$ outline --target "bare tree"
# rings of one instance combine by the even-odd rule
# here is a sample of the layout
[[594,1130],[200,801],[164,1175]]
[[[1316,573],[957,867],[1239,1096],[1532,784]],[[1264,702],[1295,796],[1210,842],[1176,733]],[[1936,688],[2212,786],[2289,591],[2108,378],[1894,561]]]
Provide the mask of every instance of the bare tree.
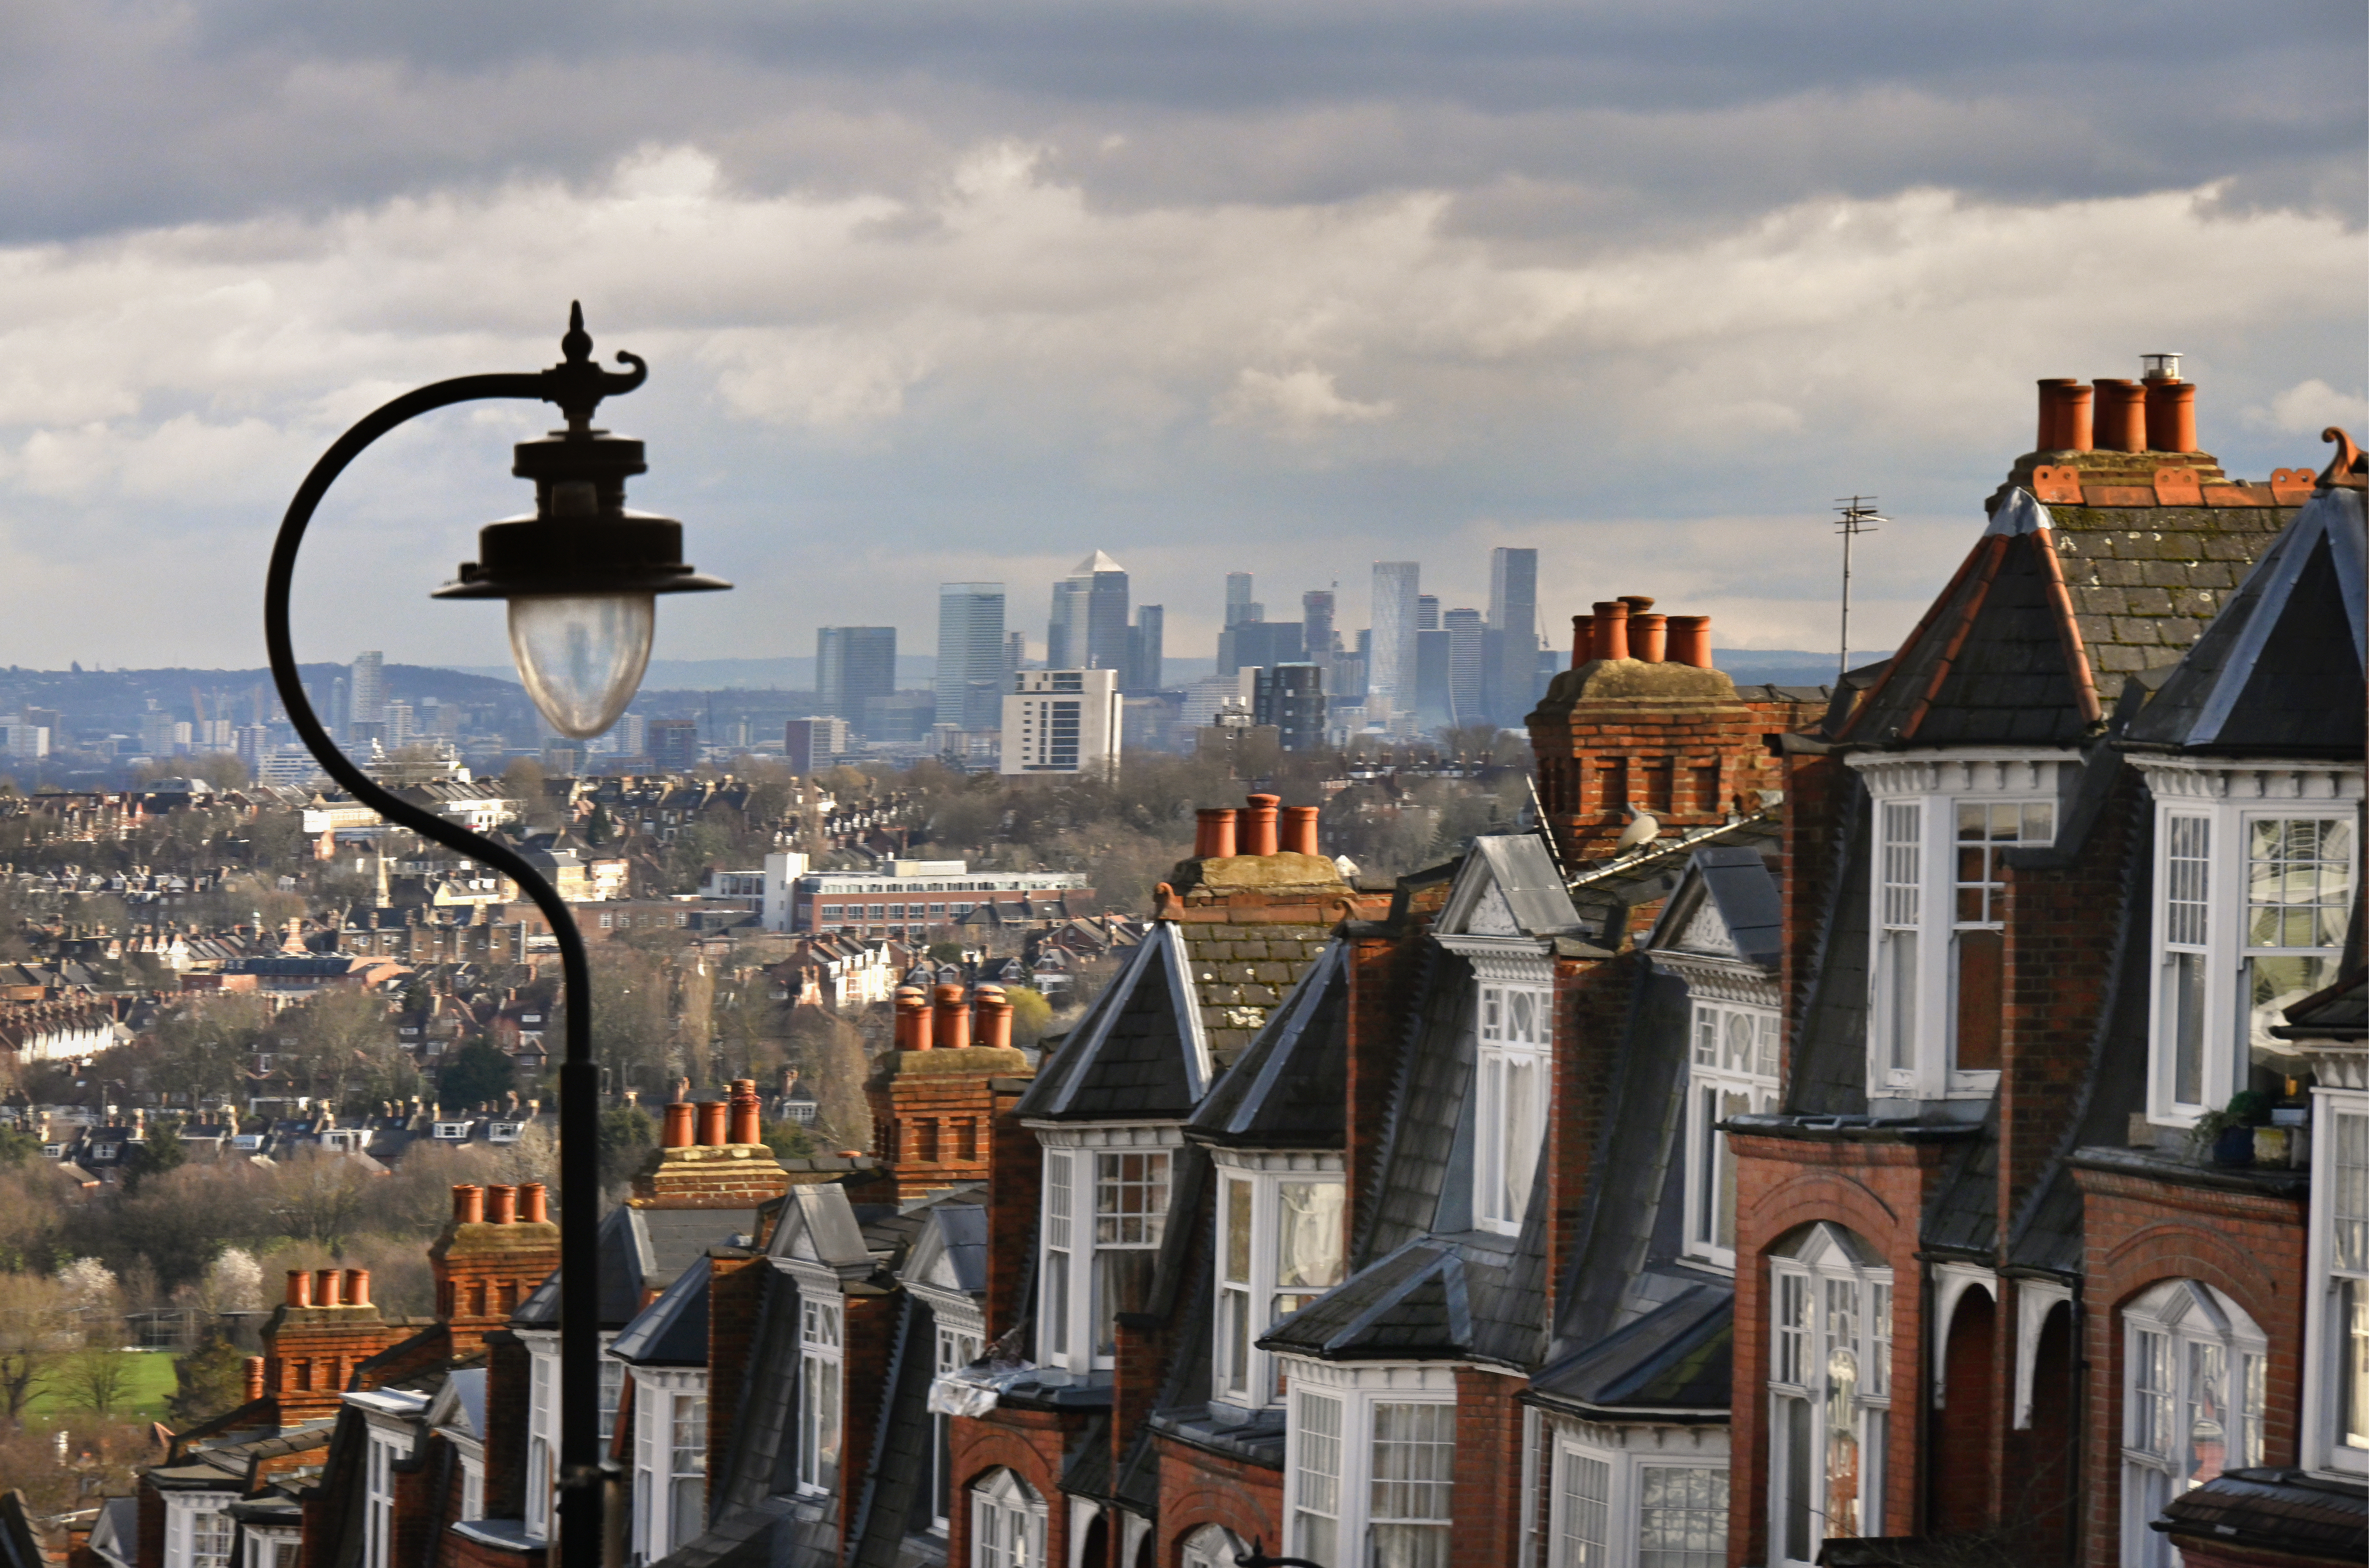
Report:
[[53,1365],[74,1346],[64,1292],[55,1281],[29,1274],[0,1274],[0,1406],[12,1425],[20,1422],[29,1401],[46,1388]]
[[131,1392],[134,1375],[133,1354],[123,1349],[91,1344],[63,1357],[54,1364],[50,1381],[52,1389],[73,1408],[86,1410],[102,1418],[111,1418]]

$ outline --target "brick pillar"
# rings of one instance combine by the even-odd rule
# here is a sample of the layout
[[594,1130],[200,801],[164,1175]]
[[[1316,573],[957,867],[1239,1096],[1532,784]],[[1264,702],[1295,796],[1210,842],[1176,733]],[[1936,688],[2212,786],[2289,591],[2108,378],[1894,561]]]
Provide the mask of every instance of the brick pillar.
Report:
[[[841,1459],[838,1493],[842,1559],[851,1551],[857,1511],[853,1503],[862,1495],[884,1405],[879,1391],[886,1387],[902,1301],[897,1295],[851,1296],[844,1298]],[[715,1381],[711,1374],[711,1399]]]
[[1513,1564],[1520,1560],[1520,1541],[1523,1415],[1516,1398],[1523,1386],[1521,1379],[1469,1367],[1457,1371],[1456,1435],[1452,1514],[1455,1522],[1453,1556],[1459,1563]]
[[989,1338],[1000,1337],[1019,1323],[1022,1295],[1028,1262],[1036,1244],[1042,1180],[1043,1146],[1012,1112],[1028,1081],[1024,1079],[993,1080],[994,1104],[991,1121],[988,1223],[990,1241],[983,1319]]

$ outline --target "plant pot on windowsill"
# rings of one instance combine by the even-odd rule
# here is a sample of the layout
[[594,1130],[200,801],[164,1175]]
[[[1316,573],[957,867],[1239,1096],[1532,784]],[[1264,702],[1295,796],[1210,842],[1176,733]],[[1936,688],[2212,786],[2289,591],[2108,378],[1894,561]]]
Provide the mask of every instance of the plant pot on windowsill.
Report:
[[2224,1110],[2208,1113],[2198,1121],[2194,1134],[2196,1146],[2203,1150],[2210,1163],[2223,1168],[2249,1169],[2255,1163],[2254,1129],[2270,1122],[2270,1097],[2256,1091],[2242,1091],[2233,1096]]

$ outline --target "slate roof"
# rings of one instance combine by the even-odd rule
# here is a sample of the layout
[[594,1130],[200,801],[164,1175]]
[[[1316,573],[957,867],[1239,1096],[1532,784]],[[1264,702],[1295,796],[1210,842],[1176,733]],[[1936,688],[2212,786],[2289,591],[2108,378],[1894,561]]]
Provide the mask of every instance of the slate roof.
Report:
[[1346,1019],[1349,974],[1345,944],[1328,943],[1281,1006],[1272,1012],[1247,1050],[1219,1079],[1185,1124],[1187,1136],[1209,1143],[1272,1149],[1339,1149],[1345,1146],[1346,1127]]
[[1869,977],[1869,798],[1863,780],[1855,772],[1849,783],[1850,799],[1834,842],[1835,862],[1825,878],[1826,905],[1816,923],[1812,951],[1806,957],[1812,982],[1788,1033],[1791,1042],[1783,1109],[1803,1115],[1865,1115],[1867,1108],[1865,1072]]
[[1213,1066],[1220,1070],[1232,1064],[1329,939],[1329,923],[1160,921],[1175,933],[1186,956],[1191,994],[1197,1005],[1201,1031]]
[[2364,745],[2363,637],[2369,605],[2364,603],[2363,491],[2338,486],[2319,493],[2276,538],[2227,603],[2129,727],[2126,740],[2134,748],[2228,753],[2359,757]]
[[2248,564],[2258,556],[2295,512],[2280,506],[2107,508],[2059,504],[2050,507],[2051,539],[2072,604],[2076,627],[2101,685],[2110,691],[2127,674],[2169,663],[2199,635],[2236,587]]
[[2369,1553],[2369,1492],[2360,1482],[2317,1477],[2296,1470],[2257,1468],[2225,1471],[2213,1480],[2169,1501],[2157,1528],[2220,1546],[2285,1552],[2316,1560],[2359,1562]]
[[1599,1420],[1678,1413],[1724,1418],[1729,1409],[1734,1330],[1734,1288],[1723,1282],[1702,1281],[1687,1286],[1679,1295],[1594,1345],[1561,1357],[1534,1375],[1529,1390],[1543,1402]]
[[705,1268],[687,1268],[616,1336],[608,1352],[621,1361],[638,1366],[705,1367],[708,1357],[709,1289],[712,1272]]
[[[641,1312],[648,1290],[670,1286],[685,1268],[704,1259],[708,1247],[728,1241],[745,1210],[642,1208],[620,1207],[603,1218],[601,1229],[601,1327],[620,1330]],[[522,1301],[509,1321],[510,1327],[535,1330],[558,1328],[558,1276],[555,1271]]]
[[1153,935],[1128,952],[1116,976],[1033,1081],[1015,1106],[1015,1115],[1030,1119],[1178,1119],[1191,1114],[1212,1072],[1188,974],[1189,956],[1175,922],[1163,922]]

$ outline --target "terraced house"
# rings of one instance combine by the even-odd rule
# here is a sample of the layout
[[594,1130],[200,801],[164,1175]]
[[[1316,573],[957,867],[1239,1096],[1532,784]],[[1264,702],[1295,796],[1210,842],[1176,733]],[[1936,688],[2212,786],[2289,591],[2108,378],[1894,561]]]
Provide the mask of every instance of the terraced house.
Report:
[[[629,1477],[631,1554],[678,1567],[1218,1568],[1265,1549],[1336,1568],[2358,1563],[2369,1543],[2369,1050],[2363,986],[2363,515],[2369,464],[2345,437],[2328,470],[2237,483],[2195,447],[2193,387],[2157,363],[2146,382],[2043,383],[2041,437],[1968,524],[1965,556],[1897,652],[1825,688],[1742,687],[1711,665],[1708,624],[1629,594],[1574,616],[1574,658],[1531,715],[1540,819],[1385,887],[1358,886],[1319,849],[1321,813],[1265,795],[1211,808],[1104,992],[1039,1060],[1012,1047],[995,988],[899,992],[897,1047],[874,1064],[870,1152],[783,1165],[728,1107],[670,1107],[668,1143],[606,1230],[614,1453]],[[290,1308],[281,1349],[356,1319],[358,1358],[309,1362],[340,1380],[183,1437],[155,1479],[155,1568],[196,1568],[168,1540],[301,1541],[319,1568],[523,1562],[548,1531],[549,1284],[511,1298],[463,1288],[432,1327]],[[441,1267],[533,1240],[456,1219]],[[309,1483],[254,1479],[304,1454]]]

